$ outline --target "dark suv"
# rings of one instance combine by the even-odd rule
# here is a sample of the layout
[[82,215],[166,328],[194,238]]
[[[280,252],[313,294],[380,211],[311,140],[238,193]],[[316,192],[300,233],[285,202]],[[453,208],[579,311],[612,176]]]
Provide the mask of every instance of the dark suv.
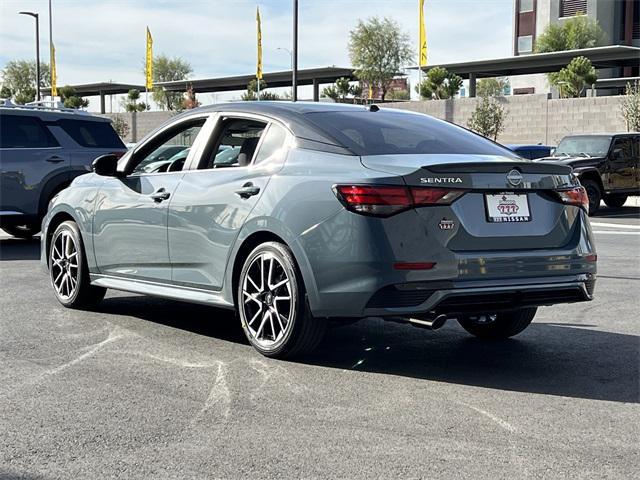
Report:
[[589,198],[589,214],[593,215],[599,208],[602,199],[610,207],[622,207],[629,196],[635,196],[640,195],[640,133],[622,133],[620,134],[594,134],[572,135],[564,137],[551,157],[541,159],[541,161],[559,163],[571,166],[585,188]]
[[18,238],[29,238],[40,231],[40,223],[46,212],[50,199],[69,185],[74,178],[91,170],[91,163],[96,157],[108,153],[122,155],[127,149],[112,127],[109,119],[70,109],[45,107],[41,105],[19,106],[7,103],[0,105],[0,227],[8,233]]

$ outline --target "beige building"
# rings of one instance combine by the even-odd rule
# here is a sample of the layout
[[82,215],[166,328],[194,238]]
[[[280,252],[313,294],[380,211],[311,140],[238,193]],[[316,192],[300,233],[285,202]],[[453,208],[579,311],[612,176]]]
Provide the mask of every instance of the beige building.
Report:
[[[605,32],[605,45],[625,45],[640,46],[640,0],[514,0],[513,52],[516,56],[532,54],[535,49],[536,40],[544,31],[548,25],[560,23],[579,15],[585,15],[596,20]],[[515,76],[510,79],[513,94],[548,93],[552,91],[543,73],[534,75]],[[599,71],[599,77],[604,78],[628,76],[637,76],[639,72],[620,68]]]

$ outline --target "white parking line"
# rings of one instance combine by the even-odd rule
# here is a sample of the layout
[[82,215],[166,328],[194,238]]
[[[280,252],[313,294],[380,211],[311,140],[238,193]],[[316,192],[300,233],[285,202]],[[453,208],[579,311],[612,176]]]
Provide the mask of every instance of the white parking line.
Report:
[[640,232],[630,231],[629,232],[625,231],[618,231],[604,230],[600,230],[598,231],[594,230],[593,233],[598,234],[603,234],[624,235],[640,235]]
[[612,223],[590,222],[591,226],[598,227],[608,227],[624,229],[640,229],[640,225],[634,225],[624,224]]

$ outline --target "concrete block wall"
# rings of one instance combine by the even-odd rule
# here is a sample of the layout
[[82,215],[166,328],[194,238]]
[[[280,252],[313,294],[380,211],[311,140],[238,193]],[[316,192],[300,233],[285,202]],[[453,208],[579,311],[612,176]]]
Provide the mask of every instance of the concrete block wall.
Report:
[[[507,111],[506,128],[497,141],[502,143],[541,144],[557,145],[561,138],[569,134],[609,132],[625,132],[626,128],[621,112],[622,96],[614,96],[571,99],[550,99],[543,94],[497,97]],[[420,112],[466,127],[469,120],[478,102],[478,98],[463,98],[459,99],[385,103],[384,108],[395,108]],[[176,112],[141,112],[135,114],[136,139],[134,139],[134,122],[132,113],[106,114],[107,117],[122,116],[131,128],[125,142],[139,141],[148,133],[169,119]]]
[[126,138],[122,138],[125,143],[140,141],[146,135],[172,117],[177,112],[160,111],[156,112],[139,112],[133,113],[129,112],[104,114],[103,116],[113,119],[118,116],[124,119],[129,127],[129,132]]
[[[621,103],[624,97],[620,96],[598,97],[571,99],[550,99],[544,94],[498,97],[507,111],[505,130],[497,140],[502,143],[540,143],[557,145],[561,138],[569,134],[608,132],[625,132],[626,128],[621,112]],[[462,99],[402,102],[385,104],[384,107],[388,107],[409,110],[427,114],[466,127],[470,117],[478,102],[478,98],[461,98]]]

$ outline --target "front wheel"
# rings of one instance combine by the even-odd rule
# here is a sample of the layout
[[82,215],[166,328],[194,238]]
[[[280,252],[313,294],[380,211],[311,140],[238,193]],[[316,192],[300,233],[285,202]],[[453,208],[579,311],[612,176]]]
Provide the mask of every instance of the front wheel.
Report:
[[255,248],[245,260],[238,282],[237,299],[238,310],[243,330],[252,346],[262,354],[269,357],[284,358],[308,353],[316,347],[323,337],[326,327],[326,320],[312,317],[308,305],[304,284],[291,252],[285,245],[277,242],[266,242]]
[[607,206],[613,208],[619,208],[623,206],[626,202],[628,197],[627,195],[619,194],[613,194],[605,196],[604,201]]
[[466,331],[477,337],[485,339],[502,339],[511,337],[520,333],[529,326],[536,314],[538,308],[532,307],[506,312],[500,312],[493,314],[471,315],[466,315],[458,318],[458,321]]
[[51,284],[57,299],[65,307],[82,309],[95,307],[104,297],[106,292],[105,288],[90,285],[89,273],[80,232],[75,222],[65,220],[55,231],[51,241],[49,255],[49,272]]
[[598,211],[602,197],[602,193],[598,184],[598,183],[592,180],[585,180],[581,182],[586,191],[588,197],[589,203],[589,208],[588,213],[590,216],[595,214]]

